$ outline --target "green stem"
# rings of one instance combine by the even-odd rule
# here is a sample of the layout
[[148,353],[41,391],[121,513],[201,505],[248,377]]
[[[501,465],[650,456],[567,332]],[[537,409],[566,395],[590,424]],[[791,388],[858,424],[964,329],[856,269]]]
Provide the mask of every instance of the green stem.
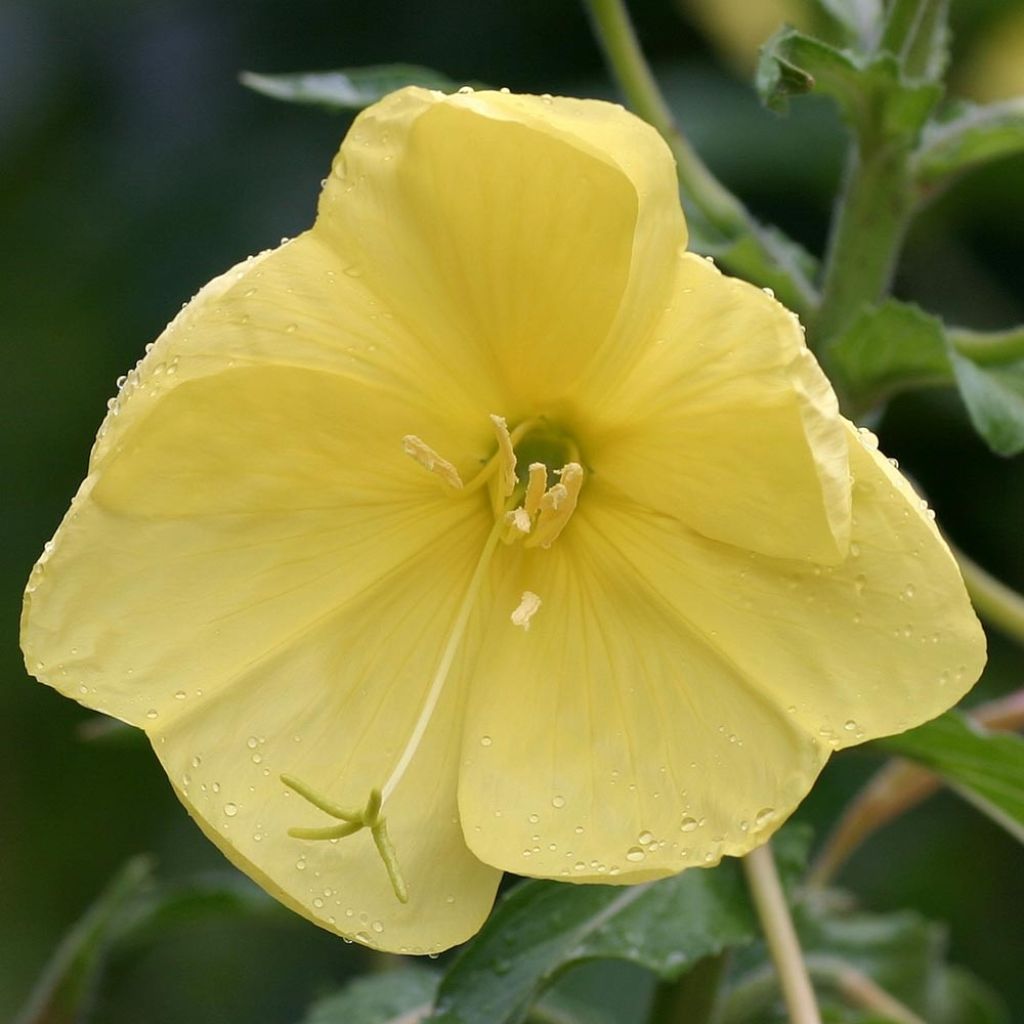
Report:
[[818,346],[824,345],[853,319],[865,304],[878,301],[889,291],[898,255],[904,239],[912,211],[912,193],[908,168],[909,146],[904,140],[874,140],[861,136],[851,147],[845,184],[837,206],[827,253],[821,305],[814,326],[814,335]]
[[980,365],[994,365],[1024,359],[1024,327],[1019,326],[1002,331],[982,332],[959,328],[950,328],[947,332],[950,341],[957,352]]
[[765,844],[747,854],[742,860],[743,867],[789,1014],[790,1024],[822,1024],[814,992],[775,863],[770,844]]
[[713,1020],[721,985],[729,959],[728,952],[724,952],[703,958],[680,978],[672,982],[663,982],[657,987],[649,1018],[649,1024],[708,1024]]
[[951,545],[969,594],[977,611],[982,618],[1020,643],[1024,645],[1024,597],[997,579],[961,551]]
[[[833,987],[849,1005],[900,1024],[924,1024],[921,1018],[862,971],[838,958],[812,955],[807,957],[808,971],[819,983]],[[724,1006],[720,1024],[740,1024],[760,1017],[775,999],[778,988],[777,978],[769,968],[752,972],[740,981],[732,990]]]
[[[856,850],[879,829],[916,806],[941,787],[941,779],[926,769],[903,759],[895,759],[886,763],[848,804],[827,838],[805,880],[808,887],[819,888],[827,886]],[[1016,730],[1024,727],[1024,690],[1019,690],[1006,696],[978,706],[969,713],[971,718],[986,728],[997,730]]]
[[596,36],[605,54],[610,69],[629,107],[655,128],[667,143],[676,162],[679,182],[685,200],[713,232],[732,242],[744,236],[754,244],[754,265],[745,269],[762,284],[773,283],[781,300],[802,316],[807,316],[816,305],[817,297],[814,289],[782,245],[764,231],[740,200],[719,182],[681,131],[647,62],[623,0],[582,0],[591,17]]

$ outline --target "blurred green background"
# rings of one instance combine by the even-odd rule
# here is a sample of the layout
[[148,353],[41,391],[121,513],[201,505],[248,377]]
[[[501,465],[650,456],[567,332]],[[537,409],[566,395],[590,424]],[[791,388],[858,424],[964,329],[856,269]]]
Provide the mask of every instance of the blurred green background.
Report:
[[[404,61],[522,91],[608,96],[611,90],[580,8],[571,0],[314,2],[310,0],[4,0],[0,7],[0,278],[4,493],[0,715],[0,1021],[14,1014],[60,937],[130,854],[153,852],[165,879],[227,866],[190,823],[142,740],[82,738],[87,712],[27,678],[16,645],[23,582],[84,473],[89,446],[115,384],[186,298],[225,267],[306,227],[347,119],[262,99],[236,84],[240,69],[276,72]],[[799,103],[785,120],[762,111],[739,71],[750,48],[718,13],[649,0],[633,5],[638,27],[687,131],[715,170],[762,216],[820,250],[842,160],[843,134],[827,104]],[[98,1017],[102,1022],[291,1024],[313,998],[366,965],[365,954],[281,911],[242,922],[225,917],[183,923],[116,965]],[[944,795],[879,836],[853,860],[842,880],[876,910],[913,906],[949,924],[952,954],[1024,1009],[1019,920],[1024,894],[1019,847],[977,814]],[[1000,162],[957,186],[927,210],[912,234],[896,291],[967,327],[1001,327],[1024,321],[1024,160]],[[1024,589],[1024,463],[996,459],[973,435],[954,396],[938,393],[898,400],[880,427],[884,446],[923,485],[949,534],[1006,582]],[[1024,68],[1024,3],[954,1],[956,91],[988,95],[1014,88],[1013,67]],[[801,814],[822,829],[878,758],[855,752],[836,759]],[[1022,684],[1024,661],[995,637],[993,662],[979,695],[993,695]],[[747,0],[743,26],[775,5]],[[1006,58],[1015,18],[1021,50]]]

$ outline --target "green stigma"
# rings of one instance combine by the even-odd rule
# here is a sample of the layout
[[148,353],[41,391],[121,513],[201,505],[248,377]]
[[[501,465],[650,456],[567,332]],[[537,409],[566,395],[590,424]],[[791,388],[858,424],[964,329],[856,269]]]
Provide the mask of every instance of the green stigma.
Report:
[[320,810],[339,821],[338,825],[312,828],[296,827],[288,830],[288,835],[294,838],[306,840],[332,840],[355,834],[365,828],[369,829],[376,848],[383,862],[396,898],[403,904],[408,902],[408,890],[399,868],[395,851],[388,834],[385,817],[381,814],[382,796],[380,789],[372,789],[365,805],[361,810],[347,810],[318,794],[300,780],[288,775],[280,775],[281,782]]

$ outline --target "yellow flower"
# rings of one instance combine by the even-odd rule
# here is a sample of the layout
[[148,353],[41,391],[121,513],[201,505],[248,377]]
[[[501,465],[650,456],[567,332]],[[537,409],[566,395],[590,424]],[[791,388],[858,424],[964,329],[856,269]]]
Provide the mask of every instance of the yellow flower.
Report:
[[954,563],[918,497],[867,437],[845,422],[793,316],[768,295],[688,253],[671,158],[656,133],[620,108],[593,101],[407,90],[365,111],[341,147],[311,231],[214,279],[178,316],[128,379],[99,434],[87,479],[29,584],[22,641],[32,673],[76,700],[145,729],[183,804],[226,856],[282,901],[322,926],[386,950],[438,951],[472,935],[488,912],[501,871],[585,882],[639,883],[743,853],[767,839],[804,796],[832,750],[916,725],[955,703],[980,673],[984,644]]

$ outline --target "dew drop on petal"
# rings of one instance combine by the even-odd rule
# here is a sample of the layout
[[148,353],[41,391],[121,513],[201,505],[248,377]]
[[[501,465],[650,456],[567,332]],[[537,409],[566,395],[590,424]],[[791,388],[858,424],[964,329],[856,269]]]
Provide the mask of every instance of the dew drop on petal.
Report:
[[640,847],[634,846],[629,849],[625,855],[627,860],[633,862],[637,862],[642,861],[645,857],[645,851]]
[[566,803],[565,798],[559,795],[557,795],[552,798],[551,802],[553,807],[560,809],[564,807]]
[[237,814],[238,808],[236,804],[232,802],[228,802],[224,804],[223,809],[224,814],[229,817],[233,817]]

